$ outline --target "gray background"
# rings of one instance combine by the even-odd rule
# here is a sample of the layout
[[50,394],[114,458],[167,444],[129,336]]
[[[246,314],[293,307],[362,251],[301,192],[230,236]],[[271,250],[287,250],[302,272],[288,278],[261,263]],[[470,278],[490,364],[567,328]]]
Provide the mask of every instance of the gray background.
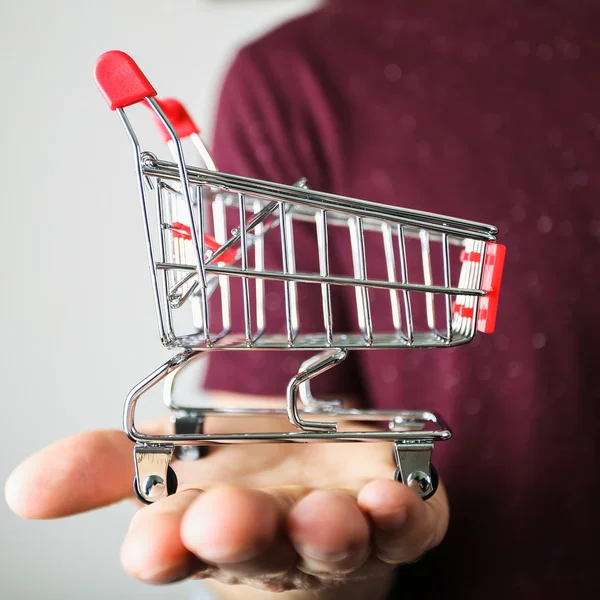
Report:
[[[0,138],[2,290],[2,396],[0,478],[4,481],[13,467],[27,455],[53,440],[82,430],[120,427],[122,404],[128,389],[170,356],[160,345],[155,322],[130,145],[116,116],[111,113],[95,87],[92,76],[95,59],[107,49],[122,49],[139,63],[161,95],[176,96],[184,102],[211,141],[216,96],[226,68],[237,46],[287,17],[314,4],[313,0],[182,0],[171,2],[152,0],[102,0],[94,3],[74,0],[1,2],[0,31]],[[0,598],[12,599],[162,599],[189,598],[198,588],[188,584],[160,588],[148,587],[127,578],[119,564],[119,548],[134,507],[126,504],[59,521],[26,523],[12,514],[0,501]],[[149,146],[160,143],[148,121],[141,131]],[[150,415],[163,411],[158,400]]]

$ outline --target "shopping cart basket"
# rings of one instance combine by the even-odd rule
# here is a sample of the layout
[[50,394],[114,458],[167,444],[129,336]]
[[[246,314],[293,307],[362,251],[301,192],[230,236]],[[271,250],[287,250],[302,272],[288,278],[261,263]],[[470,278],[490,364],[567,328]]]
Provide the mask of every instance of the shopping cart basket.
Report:
[[[148,257],[160,336],[164,346],[180,351],[131,390],[125,402],[124,429],[134,443],[135,492],[143,502],[153,502],[176,491],[177,481],[170,464],[176,449],[236,443],[335,442],[392,442],[397,468],[395,476],[426,499],[435,493],[439,480],[430,459],[436,441],[448,440],[452,433],[441,417],[428,411],[388,411],[345,408],[340,401],[314,399],[310,389],[310,380],[342,362],[351,350],[446,348],[469,343],[478,332],[491,333],[495,325],[505,248],[496,242],[496,228],[484,224],[309,190],[305,179],[289,186],[218,172],[185,109],[174,100],[156,100],[156,91],[132,59],[120,51],[110,51],[99,57],[95,71],[96,83],[112,110],[117,112],[133,145]],[[208,351],[234,351],[239,350],[294,350],[314,352],[287,385],[285,409],[182,407],[173,402],[174,380],[185,366]],[[135,427],[135,410],[140,397],[163,379],[166,402],[175,412],[176,431],[169,435],[145,435]],[[285,414],[295,429],[289,432],[203,434],[203,420],[211,415],[244,417]],[[142,150],[125,109],[141,102],[150,108],[172,152],[172,162]],[[306,331],[299,304],[299,285],[320,297],[322,327],[317,331]],[[283,288],[284,320],[281,331],[269,329],[269,312],[265,307],[265,281]],[[353,290],[351,317],[356,325],[338,330],[332,302],[333,290],[342,287]],[[298,270],[301,255],[294,237],[299,227],[312,232],[315,256],[312,270]],[[350,272],[331,273],[330,257],[332,242],[346,246]],[[373,294],[386,294],[390,323],[382,325],[370,307]],[[187,165],[181,139],[189,136],[199,149],[204,167]],[[385,423],[388,430],[340,431],[341,422]],[[241,330],[232,327],[232,295],[239,294],[243,315]],[[380,257],[378,270],[366,258]],[[267,267],[266,248],[271,259]]]

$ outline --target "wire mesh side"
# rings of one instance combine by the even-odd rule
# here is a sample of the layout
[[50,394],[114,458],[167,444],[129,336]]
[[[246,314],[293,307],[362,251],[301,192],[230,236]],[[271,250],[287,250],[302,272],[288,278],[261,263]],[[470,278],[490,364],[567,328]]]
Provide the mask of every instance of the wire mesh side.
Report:
[[[344,345],[346,336],[354,346],[379,347],[443,346],[466,342],[474,336],[476,315],[485,246],[485,242],[417,229],[383,220],[376,221],[323,209],[315,212],[309,223],[304,212],[297,214],[294,205],[275,198],[261,199],[203,185],[190,186],[196,212],[195,225],[185,222],[184,195],[174,183],[167,184],[158,178],[150,184],[155,190],[155,210],[158,219],[157,262],[159,293],[163,300],[164,324],[171,345],[227,346],[229,338],[246,347],[333,347]],[[332,296],[340,286],[352,288],[356,318],[344,331],[336,330]],[[265,306],[267,281],[278,282],[285,310],[285,331],[269,330],[269,314]],[[307,284],[318,300],[321,325],[315,331],[313,317],[307,330],[302,320],[297,286]],[[299,248],[295,238],[295,228],[310,229],[316,258],[310,271],[299,273],[296,262],[306,248]],[[202,284],[192,260],[196,254],[191,226],[195,226],[207,284]],[[350,256],[351,271],[338,275],[331,272],[331,264],[339,264],[339,253]],[[176,316],[181,310],[192,313],[193,327],[182,330],[176,327]],[[243,331],[232,331],[232,305],[243,312]],[[373,324],[383,311],[389,318],[389,327],[383,330]],[[387,295],[385,304],[378,300],[374,316],[371,298],[382,291]],[[241,299],[233,295],[232,282],[241,279]],[[213,232],[216,246],[208,249],[205,242],[207,231]],[[456,262],[456,247],[470,260]],[[266,253],[280,262],[267,268]],[[417,306],[425,309],[426,321],[419,320]]]

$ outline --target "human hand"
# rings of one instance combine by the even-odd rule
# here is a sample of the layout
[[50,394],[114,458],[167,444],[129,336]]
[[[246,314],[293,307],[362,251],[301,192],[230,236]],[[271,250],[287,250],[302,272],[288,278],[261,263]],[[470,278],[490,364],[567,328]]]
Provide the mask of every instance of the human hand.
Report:
[[[239,445],[220,446],[203,459],[191,462],[173,461],[180,484],[178,493],[138,510],[123,543],[121,557],[124,568],[132,576],[149,583],[168,583],[190,578],[206,578],[227,584],[244,584],[266,591],[307,590],[311,597],[342,597],[349,600],[354,592],[372,600],[384,597],[394,566],[415,561],[442,540],[447,529],[449,510],[443,484],[426,503],[407,487],[391,479],[395,469],[390,443],[326,444]],[[133,497],[132,482],[134,471],[131,442],[120,431],[95,431],[66,438],[30,457],[13,472],[6,485],[6,499],[12,509],[26,519],[57,518],[93,509]],[[280,431],[286,428],[279,419],[234,419],[239,431]],[[204,430],[215,434],[230,430],[232,419],[208,418]],[[170,425],[164,420],[140,429],[146,433],[165,433]],[[235,588],[219,587],[219,596],[229,599]]]

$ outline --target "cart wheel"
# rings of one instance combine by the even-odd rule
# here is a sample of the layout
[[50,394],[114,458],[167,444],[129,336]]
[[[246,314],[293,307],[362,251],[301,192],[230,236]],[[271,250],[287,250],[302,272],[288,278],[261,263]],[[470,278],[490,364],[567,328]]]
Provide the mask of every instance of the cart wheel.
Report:
[[[439,484],[439,476],[437,471],[433,464],[430,465],[431,486],[431,490],[425,494],[421,494],[418,488],[419,486],[419,482],[413,480],[414,488],[424,501],[430,499],[436,492],[438,488]],[[404,483],[401,473],[400,469],[398,468],[395,474],[395,480],[401,482],[399,483]]]
[[196,460],[203,458],[207,456],[209,451],[209,446],[177,446],[174,453],[176,458],[183,461]]
[[[175,471],[169,466],[167,470],[167,497],[175,493],[177,489],[178,485],[177,477]],[[142,495],[140,490],[138,481],[136,476],[134,476],[133,483],[133,489],[136,496],[139,500],[145,504],[152,504],[153,502],[147,499]]]
[[[176,412],[174,417],[175,433],[178,435],[195,435],[204,433],[204,415],[188,409],[181,409]],[[207,456],[209,449],[207,446],[185,445],[176,447],[174,452],[175,456],[178,460],[197,460]]]

